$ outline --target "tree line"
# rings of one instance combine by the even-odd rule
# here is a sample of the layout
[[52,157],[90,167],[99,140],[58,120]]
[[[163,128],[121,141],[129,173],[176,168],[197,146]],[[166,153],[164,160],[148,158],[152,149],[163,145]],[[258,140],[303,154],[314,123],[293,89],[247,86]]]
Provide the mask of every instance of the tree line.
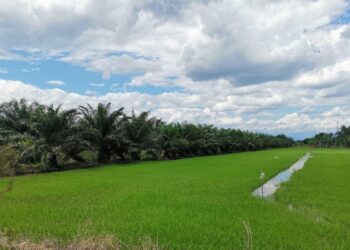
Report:
[[30,104],[24,99],[1,103],[0,108],[0,174],[4,175],[5,169],[16,174],[57,170],[112,162],[126,162],[144,160],[178,159],[188,157],[210,155],[293,146],[295,143],[293,139],[283,135],[276,136],[233,129],[218,128],[211,125],[202,125],[185,122],[168,124],[146,112],[126,114],[123,108],[113,110],[110,103],[106,104],[101,103],[94,107],[90,105],[80,106],[75,109],[63,110],[61,106],[43,105],[35,102]]
[[313,138],[308,138],[302,141],[303,144],[315,147],[339,147],[350,148],[350,126],[346,127],[348,126],[343,125],[337,132],[333,133],[324,133],[324,132],[316,134]]

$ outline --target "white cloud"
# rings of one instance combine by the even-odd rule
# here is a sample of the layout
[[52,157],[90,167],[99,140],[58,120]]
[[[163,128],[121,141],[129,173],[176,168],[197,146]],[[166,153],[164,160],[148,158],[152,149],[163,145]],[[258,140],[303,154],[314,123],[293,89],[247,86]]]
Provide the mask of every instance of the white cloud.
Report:
[[96,96],[97,94],[97,92],[95,91],[90,90],[86,90],[84,93],[84,95],[89,96]]
[[66,85],[63,81],[57,80],[52,80],[45,82],[50,85],[59,86],[65,86]]
[[[147,0],[137,1],[115,0],[91,1],[76,1],[42,0],[28,1],[15,0],[0,4],[0,59],[38,61],[52,58],[83,67],[87,70],[101,74],[105,80],[116,74],[134,75],[129,83],[111,85],[111,93],[100,97],[92,90],[81,95],[54,90],[45,90],[54,102],[79,103],[118,100],[125,106],[143,110],[148,109],[167,120],[174,121],[183,120],[254,129],[263,127],[284,130],[328,129],[335,125],[331,120],[337,112],[324,119],[323,111],[339,107],[344,118],[348,109],[350,93],[348,69],[350,65],[350,24],[334,24],[333,20],[347,11],[349,5],[346,0],[247,1],[243,0],[163,1]],[[169,93],[158,95],[148,95],[131,91],[143,85],[180,87],[181,93]],[[12,90],[42,101],[41,90],[25,85],[26,91]],[[59,86],[65,85],[60,81],[49,81],[48,84]],[[102,83],[91,83],[90,87],[103,87]]]
[[194,80],[204,80],[225,78],[238,85],[291,79],[301,72],[313,70],[334,64],[340,58],[348,58],[350,54],[347,33],[349,29],[347,25],[337,27],[328,24],[335,18],[346,11],[348,5],[345,0],[326,0],[266,1],[225,0],[217,1],[162,1],[146,0],[140,1],[106,0],[101,3],[90,1],[77,1],[63,2],[59,0],[26,2],[14,0],[9,4],[1,3],[0,10],[3,20],[0,30],[1,38],[0,47],[9,51],[14,47],[34,52],[41,56],[63,55],[62,60],[82,66],[89,70],[101,73],[106,80],[113,74],[123,74],[132,72],[147,73],[147,78],[140,77],[133,82],[137,84],[167,84],[166,78],[174,75],[181,78],[185,74]]
[[105,83],[91,83],[90,86],[95,87],[101,87],[105,86]]
[[8,73],[8,69],[4,67],[0,67],[0,74],[7,74]]
[[[99,97],[93,90],[86,91],[84,95],[66,92],[59,89],[40,89],[31,85],[18,81],[0,80],[0,86],[3,90],[0,94],[0,102],[6,101],[16,98],[25,98],[30,101],[36,101],[46,104],[53,104],[57,105],[62,104],[64,108],[73,108],[88,103],[95,105],[100,102],[105,103],[111,102],[114,108],[125,107],[128,113],[133,109],[137,111],[151,111],[153,115],[161,118],[167,122],[187,121],[197,123],[214,124],[221,127],[230,127],[260,131],[279,131],[288,133],[298,131],[334,131],[338,123],[350,125],[350,107],[346,105],[335,107],[322,112],[319,112],[312,116],[308,114],[297,112],[287,113],[280,117],[270,113],[263,112],[250,115],[241,112],[242,106],[236,104],[232,104],[232,109],[228,111],[223,111],[217,110],[211,105],[217,102],[216,96],[204,96],[186,93],[167,93],[156,95],[151,95],[134,92],[125,93],[121,92],[117,93],[109,93]],[[247,111],[251,104],[247,103]],[[241,96],[237,94],[237,99]]]
[[22,72],[26,73],[30,73],[35,72],[40,70],[40,68],[31,68],[27,69],[21,69]]
[[194,122],[209,123],[213,123],[217,121],[223,124],[233,123],[236,124],[239,122],[239,118],[232,117],[228,121],[226,112],[219,112],[207,107],[204,101],[206,97],[198,95],[186,93],[167,93],[156,95],[152,95],[133,92],[129,92],[109,93],[102,96],[98,96],[94,93],[89,91],[82,95],[71,93],[58,89],[41,89],[34,86],[17,81],[0,80],[0,85],[4,90],[0,95],[0,101],[6,101],[15,98],[25,98],[31,101],[36,100],[45,104],[50,104],[52,103],[56,105],[63,104],[64,107],[69,108],[75,107],[78,105],[82,105],[88,102],[95,106],[99,102],[111,102],[115,108],[122,106],[130,110],[133,108],[139,111],[149,110],[158,115],[167,121],[182,121],[186,120]]

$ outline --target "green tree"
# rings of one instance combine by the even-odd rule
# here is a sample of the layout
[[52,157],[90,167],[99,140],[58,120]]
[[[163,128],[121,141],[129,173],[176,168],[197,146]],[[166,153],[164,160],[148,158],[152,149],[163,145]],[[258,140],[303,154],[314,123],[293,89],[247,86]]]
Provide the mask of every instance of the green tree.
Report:
[[123,112],[123,108],[113,111],[111,109],[111,103],[105,104],[99,103],[95,109],[91,105],[87,104],[87,106],[79,106],[79,111],[83,118],[79,121],[80,135],[81,139],[88,142],[90,150],[97,152],[97,162],[106,162],[110,161],[112,156],[113,152],[114,145],[118,143],[116,140],[121,137],[123,127],[123,123],[126,121],[125,116]]
[[158,146],[161,139],[161,131],[160,126],[163,122],[155,117],[150,117],[150,112],[141,112],[138,116],[133,110],[131,116],[125,121],[124,126],[124,139],[126,143],[128,150],[128,156],[134,160],[138,160],[149,157],[148,155],[152,155],[154,159],[155,158],[162,158],[162,149]]

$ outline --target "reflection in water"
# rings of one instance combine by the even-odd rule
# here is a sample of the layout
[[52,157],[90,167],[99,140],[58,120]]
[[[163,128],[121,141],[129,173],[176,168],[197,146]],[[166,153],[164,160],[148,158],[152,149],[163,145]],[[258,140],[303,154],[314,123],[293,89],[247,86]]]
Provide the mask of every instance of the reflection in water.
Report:
[[278,189],[280,184],[288,181],[293,173],[303,168],[306,161],[310,158],[311,154],[307,153],[306,155],[301,158],[294,164],[289,168],[288,169],[281,172],[277,175],[265,183],[260,187],[255,190],[251,193],[255,196],[262,197],[269,197]]

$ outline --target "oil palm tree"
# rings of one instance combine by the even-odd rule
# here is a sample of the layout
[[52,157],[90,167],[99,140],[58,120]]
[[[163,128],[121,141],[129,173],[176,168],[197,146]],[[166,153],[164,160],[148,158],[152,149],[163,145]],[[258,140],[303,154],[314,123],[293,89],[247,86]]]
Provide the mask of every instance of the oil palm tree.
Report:
[[108,162],[111,158],[113,151],[113,145],[117,143],[116,141],[120,134],[121,134],[122,124],[125,119],[125,116],[123,112],[123,108],[113,111],[111,109],[111,103],[105,104],[99,103],[95,109],[91,105],[87,104],[87,106],[79,106],[79,112],[82,116],[82,117],[79,123],[81,138],[89,143],[91,149],[97,153],[97,162]]
[[127,143],[129,157],[134,160],[138,160],[142,158],[142,154],[151,154],[156,158],[160,158],[162,153],[160,151],[159,142],[161,138],[160,130],[161,120],[154,117],[150,117],[150,112],[141,112],[138,116],[133,110],[131,115],[126,121],[124,125],[124,131],[125,139]]
[[36,103],[28,104],[24,98],[19,101],[15,100],[1,104],[0,109],[0,141],[3,143],[9,143],[13,144],[19,142],[25,135],[29,135],[33,133],[31,120],[34,112],[43,107],[43,106]]
[[47,162],[50,167],[57,167],[58,163],[57,154],[65,152],[65,144],[68,143],[69,139],[72,134],[75,123],[75,118],[77,113],[75,109],[61,111],[61,106],[55,107],[51,105],[45,108],[39,109],[33,113],[32,121],[33,137],[34,142],[32,146],[27,148],[33,150],[33,152],[39,152],[43,158],[43,160]]
[[75,110],[61,111],[61,106],[55,108],[52,106],[49,107],[35,103],[29,104],[23,99],[18,102],[15,100],[2,104],[0,108],[0,134],[3,142],[4,141],[20,152],[19,161],[30,162],[42,161],[46,163],[51,167],[57,167],[57,153],[64,145],[74,123]]

